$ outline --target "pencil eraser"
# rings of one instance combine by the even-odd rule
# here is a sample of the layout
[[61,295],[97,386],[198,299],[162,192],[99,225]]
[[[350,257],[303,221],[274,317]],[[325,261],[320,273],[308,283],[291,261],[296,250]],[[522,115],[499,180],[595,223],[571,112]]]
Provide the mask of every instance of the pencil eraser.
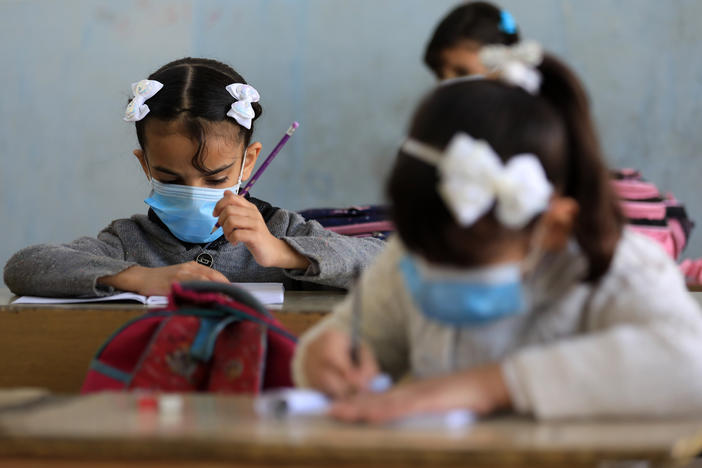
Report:
[[292,124],[292,128],[295,129],[297,129],[299,126],[299,122],[295,121]]

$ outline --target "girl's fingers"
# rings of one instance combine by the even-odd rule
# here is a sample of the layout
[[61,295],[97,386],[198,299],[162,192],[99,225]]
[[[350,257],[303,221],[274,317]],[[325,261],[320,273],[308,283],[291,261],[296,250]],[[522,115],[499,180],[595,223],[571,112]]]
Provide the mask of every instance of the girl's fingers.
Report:
[[[414,411],[407,405],[403,404],[403,400],[390,392],[383,394],[362,394],[334,403],[330,409],[330,415],[342,420],[355,422],[360,421],[378,424],[388,422],[413,413]],[[404,402],[408,404],[411,402]]]
[[217,202],[213,211],[213,217],[219,217],[219,215],[224,208],[234,203],[235,195],[230,191],[226,191],[221,199]]
[[347,396],[351,393],[352,389],[347,381],[339,372],[332,368],[326,366],[322,369],[320,369],[320,373],[317,377],[316,382],[316,386],[325,393],[334,398],[342,398]]
[[254,219],[258,217],[258,211],[254,212],[246,207],[234,206],[230,206],[225,207],[220,213],[218,217],[219,224],[222,225],[228,219],[250,218]]
[[192,269],[189,273],[192,279],[196,280],[200,280],[229,283],[229,281],[222,273],[209,267],[199,264],[196,262],[188,262],[193,265],[191,267]]
[[218,201],[213,211],[213,217],[219,217],[223,209],[228,206],[235,206],[258,210],[255,205],[244,198],[243,196],[235,195],[230,191],[225,191],[223,198]]
[[250,218],[227,218],[224,222],[220,222],[220,226],[221,226],[225,234],[229,234],[236,230],[255,230],[258,226],[257,220]]
[[328,413],[333,417],[339,419],[343,421],[354,422],[359,420],[359,406],[352,401],[344,400],[333,403]]
[[361,392],[368,390],[372,379],[380,373],[375,359],[370,349],[366,346],[361,346],[360,351],[360,361],[358,367],[352,364],[350,357],[344,362],[342,370],[346,379],[353,385],[356,391]]
[[253,242],[259,236],[256,232],[252,230],[238,228],[231,231],[226,237],[231,243],[235,244],[240,242],[246,244]]

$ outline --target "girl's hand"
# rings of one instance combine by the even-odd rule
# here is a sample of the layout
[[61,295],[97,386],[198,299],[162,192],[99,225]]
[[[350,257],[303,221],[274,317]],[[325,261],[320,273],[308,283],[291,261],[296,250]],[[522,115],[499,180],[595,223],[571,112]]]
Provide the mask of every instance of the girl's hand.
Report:
[[243,196],[235,195],[230,191],[226,191],[224,196],[216,205],[213,212],[213,216],[218,217],[218,223],[223,229],[225,237],[231,244],[235,245],[241,242],[247,247],[258,264],[264,267],[276,267],[288,269],[306,269],[309,265],[309,260],[297,252],[285,242],[271,234],[261,214],[256,206],[248,201]]
[[477,414],[485,414],[501,408],[508,408],[512,403],[498,363],[447,376],[415,381],[399,385],[384,393],[369,393],[359,394],[335,403],[331,409],[331,415],[339,419],[352,422],[361,421],[373,423],[383,423],[422,413],[430,413],[443,412],[454,409],[468,409]]
[[303,365],[303,372],[309,385],[314,388],[325,393],[334,398],[346,397],[366,390],[372,378],[378,374],[378,366],[371,350],[363,344],[360,349],[358,366],[354,366],[350,356],[351,340],[347,334],[337,330],[330,329],[317,337],[306,346]]
[[114,287],[119,290],[135,292],[145,296],[162,295],[169,295],[172,283],[188,281],[210,281],[228,283],[230,282],[222,273],[192,261],[165,267],[151,268],[135,265],[117,274],[99,278],[97,283]]

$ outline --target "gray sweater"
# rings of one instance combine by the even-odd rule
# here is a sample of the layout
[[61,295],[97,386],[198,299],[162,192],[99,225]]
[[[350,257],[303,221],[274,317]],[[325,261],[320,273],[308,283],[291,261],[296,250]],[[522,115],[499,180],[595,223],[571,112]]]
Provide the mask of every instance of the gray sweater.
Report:
[[[43,244],[24,248],[11,257],[4,269],[4,281],[14,294],[56,297],[102,296],[114,293],[113,288],[96,284],[98,278],[116,274],[134,265],[149,267],[161,267],[193,261],[203,250],[203,245],[184,243],[175,237],[151,210],[148,215],[135,215],[128,219],[115,220],[95,238],[82,237],[68,244]],[[250,198],[262,214],[270,233],[288,243],[295,250],[311,261],[307,271],[260,267],[243,243],[235,246],[222,237],[209,245],[206,251],[214,258],[214,268],[234,282],[281,282],[288,289],[346,288],[351,281],[355,264],[366,267],[384,246],[384,241],[372,238],[354,238],[339,235],[324,229],[317,221],[308,221],[296,213],[273,207],[266,202]]]

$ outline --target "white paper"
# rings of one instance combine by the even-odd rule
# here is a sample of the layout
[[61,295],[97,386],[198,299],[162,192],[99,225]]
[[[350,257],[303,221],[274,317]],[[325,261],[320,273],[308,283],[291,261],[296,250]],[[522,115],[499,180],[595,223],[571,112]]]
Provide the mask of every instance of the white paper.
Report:
[[259,415],[269,417],[280,417],[296,415],[321,415],[327,412],[331,404],[329,399],[322,393],[314,390],[304,389],[292,389],[273,390],[266,392],[256,398],[254,405],[255,410]]
[[[165,296],[145,296],[128,292],[108,296],[89,298],[56,298],[29,296],[23,296],[13,301],[13,304],[69,304],[92,303],[123,301],[133,301],[150,306],[166,306],[169,299]],[[231,283],[247,291],[259,301],[263,304],[279,304],[283,303],[284,297],[284,288],[282,283]]]
[[282,304],[284,301],[284,288],[282,283],[231,283],[247,291],[263,304]]
[[14,301],[13,304],[61,304],[84,303],[108,302],[121,301],[134,301],[142,304],[155,305],[167,305],[167,296],[152,296],[148,297],[133,293],[126,292],[109,296],[89,298],[56,298],[29,296],[23,296]]
[[[332,401],[322,393],[314,390],[295,388],[275,390],[265,392],[255,399],[254,406],[256,412],[263,417],[273,417],[277,418],[301,416],[325,416],[331,406]],[[386,424],[387,427],[401,429],[430,430],[455,430],[464,428],[472,424],[477,420],[475,414],[468,410],[462,409],[456,409],[443,412],[418,414],[409,416]]]

